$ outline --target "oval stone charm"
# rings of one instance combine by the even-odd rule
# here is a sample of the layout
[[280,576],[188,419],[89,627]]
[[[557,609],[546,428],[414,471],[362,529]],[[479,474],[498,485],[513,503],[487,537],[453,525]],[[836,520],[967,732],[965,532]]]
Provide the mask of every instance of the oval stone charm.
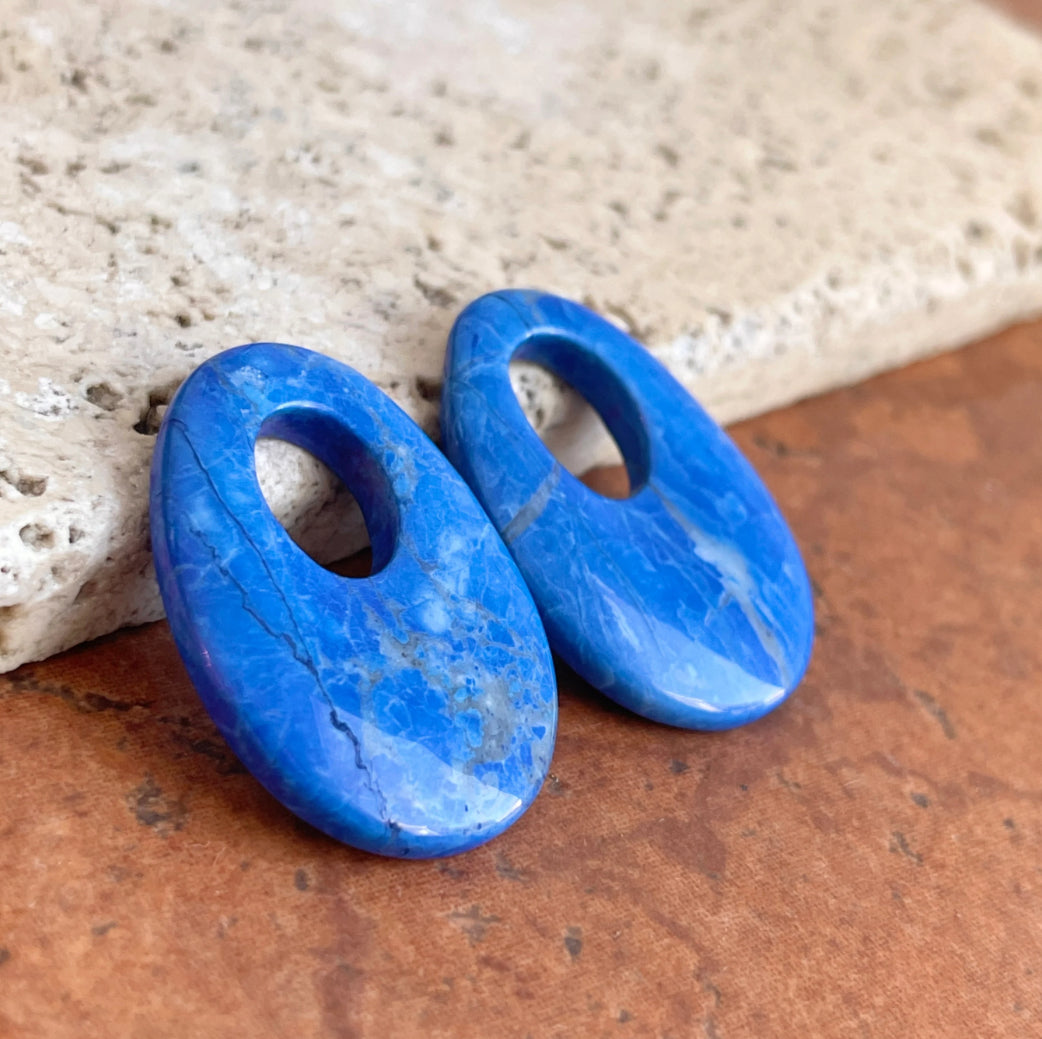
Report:
[[[502,291],[482,297],[463,310],[450,335],[442,401],[443,449],[474,491],[513,554],[539,608],[552,648],[587,681],[628,709],[670,725],[700,729],[725,729],[753,720],[777,706],[796,686],[808,665],[813,637],[813,605],[807,575],[795,542],[764,484],[730,439],[658,361],[626,334],[584,307],[554,296],[528,291]],[[561,376],[597,409],[622,451],[631,482],[629,499],[607,499],[585,486],[555,460],[526,419],[512,389],[507,368],[513,358],[535,361]]]
[[[229,745],[272,794],[309,823],[351,845],[384,855],[425,857],[452,854],[482,843],[512,824],[532,802],[548,770],[556,731],[556,688],[552,660],[536,608],[507,550],[468,488],[425,434],[396,404],[356,371],[314,352],[286,345],[255,344],[227,351],[198,367],[178,391],[159,431],[152,471],[151,522],[156,571],[174,639],[199,694]],[[373,553],[372,576],[355,580],[321,568],[294,543],[268,507],[254,469],[255,440],[265,434],[296,443],[326,463],[354,493],[368,525]]]

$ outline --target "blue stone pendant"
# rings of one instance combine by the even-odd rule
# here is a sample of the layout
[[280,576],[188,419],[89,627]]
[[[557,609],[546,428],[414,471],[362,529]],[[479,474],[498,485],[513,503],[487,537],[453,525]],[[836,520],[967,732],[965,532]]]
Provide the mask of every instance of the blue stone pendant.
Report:
[[[797,546],[767,489],[730,439],[662,365],[630,337],[582,306],[548,294],[505,290],[478,299],[461,314],[450,335],[442,403],[443,449],[474,491],[513,554],[539,608],[552,647],[580,675],[612,699],[647,718],[690,729],[725,729],[756,719],[778,705],[796,686],[808,665],[813,637],[813,608],[808,579]],[[610,500],[585,487],[552,457],[524,416],[509,382],[508,365],[512,358],[534,360],[563,377],[598,410],[623,452],[633,493],[627,500]]]
[[[152,468],[151,523],[156,571],[173,635],[192,680],[223,736],[254,775],[286,806],[316,827],[356,847],[385,855],[427,857],[458,853],[492,838],[516,820],[532,802],[548,770],[556,731],[556,689],[552,660],[536,608],[507,550],[465,483],[412,420],[362,375],[326,357],[290,345],[256,344],[227,351],[200,366],[177,392],[161,427]],[[266,504],[255,473],[254,444],[264,434],[294,442],[324,461],[356,495],[370,532],[374,573],[360,580],[337,576],[316,564],[292,541]]]

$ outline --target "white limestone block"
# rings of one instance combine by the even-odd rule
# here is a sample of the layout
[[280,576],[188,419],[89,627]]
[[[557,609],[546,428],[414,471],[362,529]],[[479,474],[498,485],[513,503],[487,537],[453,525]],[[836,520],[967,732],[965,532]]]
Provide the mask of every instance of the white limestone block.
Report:
[[[532,285],[583,300],[632,331],[722,420],[737,419],[947,347],[1042,309],[1042,43],[989,9],[964,0],[691,0],[472,0],[310,0],[231,4],[186,0],[69,4],[61,0],[6,0],[0,31],[0,654],[0,671],[161,613],[148,552],[147,479],[154,434],[169,396],[193,367],[222,348],[264,338],[301,344],[345,360],[373,379],[433,433],[444,339],[455,314],[470,298],[496,287]],[[362,537],[317,465],[282,445],[258,448],[269,500],[311,531],[309,543],[324,559],[350,551]],[[519,371],[518,388],[538,429],[551,431],[576,468],[607,457],[588,415],[539,372]]]

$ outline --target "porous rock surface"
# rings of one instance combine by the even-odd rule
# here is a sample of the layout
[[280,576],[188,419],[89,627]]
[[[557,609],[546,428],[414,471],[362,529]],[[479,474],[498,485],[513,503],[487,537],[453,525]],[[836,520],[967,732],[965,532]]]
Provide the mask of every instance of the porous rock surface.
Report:
[[[230,3],[7,0],[0,29],[0,637],[0,671],[161,612],[148,552],[147,475],[154,435],[174,388],[197,363],[228,346],[260,339],[294,342],[339,357],[372,378],[433,433],[445,336],[455,313],[471,297],[499,286],[532,285],[584,300],[639,336],[721,420],[733,420],[957,343],[1042,308],[1042,43],[988,9],[964,0],[710,0],[665,4],[652,0],[474,0]],[[318,557],[333,558],[365,537],[321,468],[286,445],[259,444],[260,473],[272,505]],[[536,427],[559,442],[573,468],[606,459],[608,450],[586,411],[542,373],[519,369],[515,384]]]

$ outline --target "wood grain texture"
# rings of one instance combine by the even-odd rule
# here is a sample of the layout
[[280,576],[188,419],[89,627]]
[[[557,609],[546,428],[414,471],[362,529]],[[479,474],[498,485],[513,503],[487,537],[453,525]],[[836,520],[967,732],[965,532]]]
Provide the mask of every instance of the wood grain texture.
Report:
[[560,738],[550,780],[528,816],[493,844],[450,861],[414,863],[381,860],[341,847],[294,820],[242,771],[200,708],[162,623],[110,638],[0,679],[0,1035],[15,1037],[460,1037],[1025,1036],[1042,1033],[1042,564],[1042,323],[1018,328],[983,344],[742,424],[733,431],[789,515],[815,581],[820,634],[811,671],[791,702],[752,727],[714,736],[672,731],[623,713],[562,671]]

